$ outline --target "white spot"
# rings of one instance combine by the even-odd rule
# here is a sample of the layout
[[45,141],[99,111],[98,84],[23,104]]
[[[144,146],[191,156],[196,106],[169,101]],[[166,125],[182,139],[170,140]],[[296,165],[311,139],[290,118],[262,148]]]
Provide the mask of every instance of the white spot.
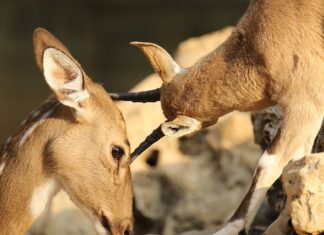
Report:
[[22,126],[26,124],[27,120],[26,118],[20,125]]
[[161,129],[163,133],[167,136],[174,137],[180,137],[197,131],[201,129],[202,128],[202,124],[199,120],[186,116],[179,115],[177,118],[172,121],[163,123]]
[[70,94],[69,96],[75,103],[80,102],[90,97],[90,96],[87,90],[80,90],[82,91],[78,91]]
[[5,144],[6,145],[7,145],[11,142],[12,138],[12,136],[10,136],[7,140]]
[[[298,147],[300,148],[296,149],[294,153],[292,154],[293,156],[292,160],[294,161],[298,161],[299,160],[305,156],[305,151],[304,147]],[[309,153],[310,155],[310,152]]]
[[278,162],[278,156],[274,154],[268,154],[266,150],[261,157],[259,161],[259,162],[258,166],[262,168],[270,168],[274,165],[277,160]]
[[5,167],[5,162],[3,162],[0,166],[0,175],[1,175]]
[[46,207],[47,203],[51,200],[57,191],[58,189],[58,185],[55,179],[52,178],[42,185],[38,187],[34,188],[30,202],[30,208],[31,214],[35,220],[42,212],[43,212]]
[[40,111],[35,111],[34,113],[33,111],[32,118],[33,118],[37,117],[40,113]]
[[[90,96],[87,90],[84,90],[80,89],[80,82],[81,82],[82,85],[82,80],[80,81],[80,79],[79,78],[75,79],[70,82],[63,85],[63,88],[66,89],[70,90],[75,91],[68,96],[73,99],[74,102],[78,102],[82,101],[86,99]],[[77,76],[82,76],[81,74]],[[80,78],[82,79],[82,77]]]
[[255,216],[265,196],[267,191],[273,183],[281,174],[281,169],[278,163],[279,159],[279,156],[274,154],[269,154],[266,150],[259,160],[258,169],[259,171],[257,175],[254,175],[254,179],[256,182],[252,195],[249,201],[248,210],[245,216],[245,228],[248,229],[252,223]]
[[[82,89],[82,83],[83,85],[82,77],[82,73],[80,69],[74,61],[62,52],[53,48],[49,48],[44,51],[43,60],[44,75],[46,80],[48,84],[53,90],[57,91],[61,89],[80,90]],[[73,73],[74,81],[67,83],[64,77],[67,69],[71,73]]]
[[94,227],[96,231],[99,235],[110,235],[110,234],[102,225],[99,220],[96,219],[94,223],[93,222],[94,226]]
[[24,143],[26,140],[32,133],[37,127],[38,126],[51,114],[56,106],[54,106],[52,110],[50,110],[41,116],[39,120],[35,123],[27,130],[25,132],[21,138],[19,142],[19,147],[21,147]]
[[187,70],[181,67],[174,61],[173,62],[173,66],[175,74],[178,74],[183,73]]
[[244,229],[244,220],[242,219],[238,219],[240,220],[237,220],[227,223],[225,226],[215,233],[212,235],[238,235],[239,232],[243,229]]

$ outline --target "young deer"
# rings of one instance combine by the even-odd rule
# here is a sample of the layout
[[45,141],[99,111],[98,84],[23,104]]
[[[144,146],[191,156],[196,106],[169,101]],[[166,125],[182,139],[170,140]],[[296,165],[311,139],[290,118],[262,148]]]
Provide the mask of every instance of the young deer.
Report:
[[99,85],[92,82],[66,48],[51,34],[44,29],[39,28],[34,31],[34,42],[36,61],[54,95],[47,100],[40,108],[32,113],[22,124],[16,133],[9,138],[5,145],[0,146],[0,234],[23,234],[44,209],[46,205],[60,189],[65,190],[76,205],[91,219],[98,234],[125,235],[131,234],[133,229],[132,196],[129,150],[125,124],[122,115],[104,89]]
[[234,110],[249,111],[261,109],[278,103],[283,108],[284,114],[283,124],[274,141],[266,150],[260,160],[250,189],[239,207],[227,224],[215,234],[229,235],[247,232],[268,189],[276,179],[280,176],[284,166],[291,160],[296,160],[311,152],[311,148],[315,137],[321,125],[324,112],[324,7],[323,0],[251,0],[249,7],[232,34],[224,43],[215,50],[201,59],[190,68],[181,68],[164,49],[153,43],[137,42],[132,43],[143,51],[155,71],[162,78],[163,84],[160,90],[130,94],[112,94],[113,99],[143,101],[161,101],[162,108],[167,120],[148,137],[132,154],[133,159],[153,143],[164,135],[177,137],[197,131],[216,123],[218,118]]

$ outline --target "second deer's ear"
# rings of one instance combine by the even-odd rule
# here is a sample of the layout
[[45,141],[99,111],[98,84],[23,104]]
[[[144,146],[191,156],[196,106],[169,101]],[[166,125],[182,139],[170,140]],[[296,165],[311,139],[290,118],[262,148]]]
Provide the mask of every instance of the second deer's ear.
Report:
[[131,42],[131,45],[134,45],[138,47],[142,50],[144,54],[147,58],[155,72],[160,76],[163,81],[164,85],[172,81],[176,74],[181,72],[183,70],[172,58],[163,48],[153,43],[143,42]]
[[163,123],[162,126],[162,132],[167,136],[176,137],[180,137],[188,134],[193,133],[201,129],[202,128],[202,124],[199,120],[186,116],[178,116],[177,118],[171,121]]

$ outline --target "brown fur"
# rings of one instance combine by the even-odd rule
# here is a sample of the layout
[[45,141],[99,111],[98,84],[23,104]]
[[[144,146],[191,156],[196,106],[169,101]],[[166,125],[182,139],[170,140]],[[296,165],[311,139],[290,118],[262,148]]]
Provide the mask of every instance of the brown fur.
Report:
[[[276,104],[280,105],[284,112],[284,118],[280,133],[275,141],[262,157],[254,180],[248,194],[230,222],[243,218],[246,231],[252,222],[258,208],[266,191],[280,175],[284,166],[291,160],[300,158],[309,153],[315,137],[320,127],[323,117],[324,109],[324,0],[251,0],[249,7],[230,37],[223,44],[189,68],[174,72],[170,67],[174,64],[163,60],[170,60],[163,49],[151,43],[135,43],[143,50],[152,66],[161,77],[163,82],[161,89],[161,105],[168,122],[161,125],[165,135],[181,136],[216,123],[218,118],[234,110],[249,111],[260,109]],[[237,228],[230,223],[215,234],[238,234]],[[196,124],[193,119],[200,121],[201,125]],[[169,71],[163,74],[163,70]]]
[[[67,192],[76,205],[80,207],[91,218],[101,222],[103,217],[107,218],[112,235],[124,235],[124,231],[133,231],[132,196],[129,150],[129,146],[126,133],[126,127],[122,115],[104,89],[99,85],[93,83],[83,72],[85,81],[84,86],[91,96],[79,104],[83,110],[81,114],[67,106],[60,104],[57,97],[50,98],[39,110],[41,114],[54,107],[52,114],[34,130],[22,146],[18,144],[21,137],[35,122],[35,118],[32,114],[13,136],[10,142],[2,147],[1,156],[5,156],[0,162],[5,162],[5,168],[0,177],[0,234],[23,234],[34,220],[31,215],[29,205],[34,188],[41,185],[49,178],[53,178],[59,183],[60,187]],[[34,35],[35,51],[37,63],[43,71],[42,53],[48,47],[57,47],[72,58],[71,54],[67,50],[53,35],[43,29],[37,29]],[[111,154],[111,148],[115,145],[122,147],[126,154],[119,160],[114,159]]]
[[276,103],[285,107],[290,106],[292,102],[300,102],[291,99],[301,97],[306,98],[315,103],[319,110],[323,110],[324,94],[323,69],[324,53],[324,34],[323,30],[324,6],[321,0],[304,1],[300,0],[260,0],[251,2],[248,10],[238,24],[230,38],[214,51],[201,59],[184,73],[177,76],[169,83],[162,86],[161,100],[163,110],[170,121],[179,114],[197,118],[207,125],[214,122],[221,116],[233,110],[248,111],[263,108]]

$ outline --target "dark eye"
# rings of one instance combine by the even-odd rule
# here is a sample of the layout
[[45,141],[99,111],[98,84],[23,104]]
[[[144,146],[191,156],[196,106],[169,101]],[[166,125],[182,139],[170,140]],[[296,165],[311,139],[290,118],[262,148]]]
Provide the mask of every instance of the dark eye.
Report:
[[112,149],[112,154],[113,158],[117,159],[118,160],[120,158],[124,155],[124,151],[121,147],[117,146],[113,146]]

